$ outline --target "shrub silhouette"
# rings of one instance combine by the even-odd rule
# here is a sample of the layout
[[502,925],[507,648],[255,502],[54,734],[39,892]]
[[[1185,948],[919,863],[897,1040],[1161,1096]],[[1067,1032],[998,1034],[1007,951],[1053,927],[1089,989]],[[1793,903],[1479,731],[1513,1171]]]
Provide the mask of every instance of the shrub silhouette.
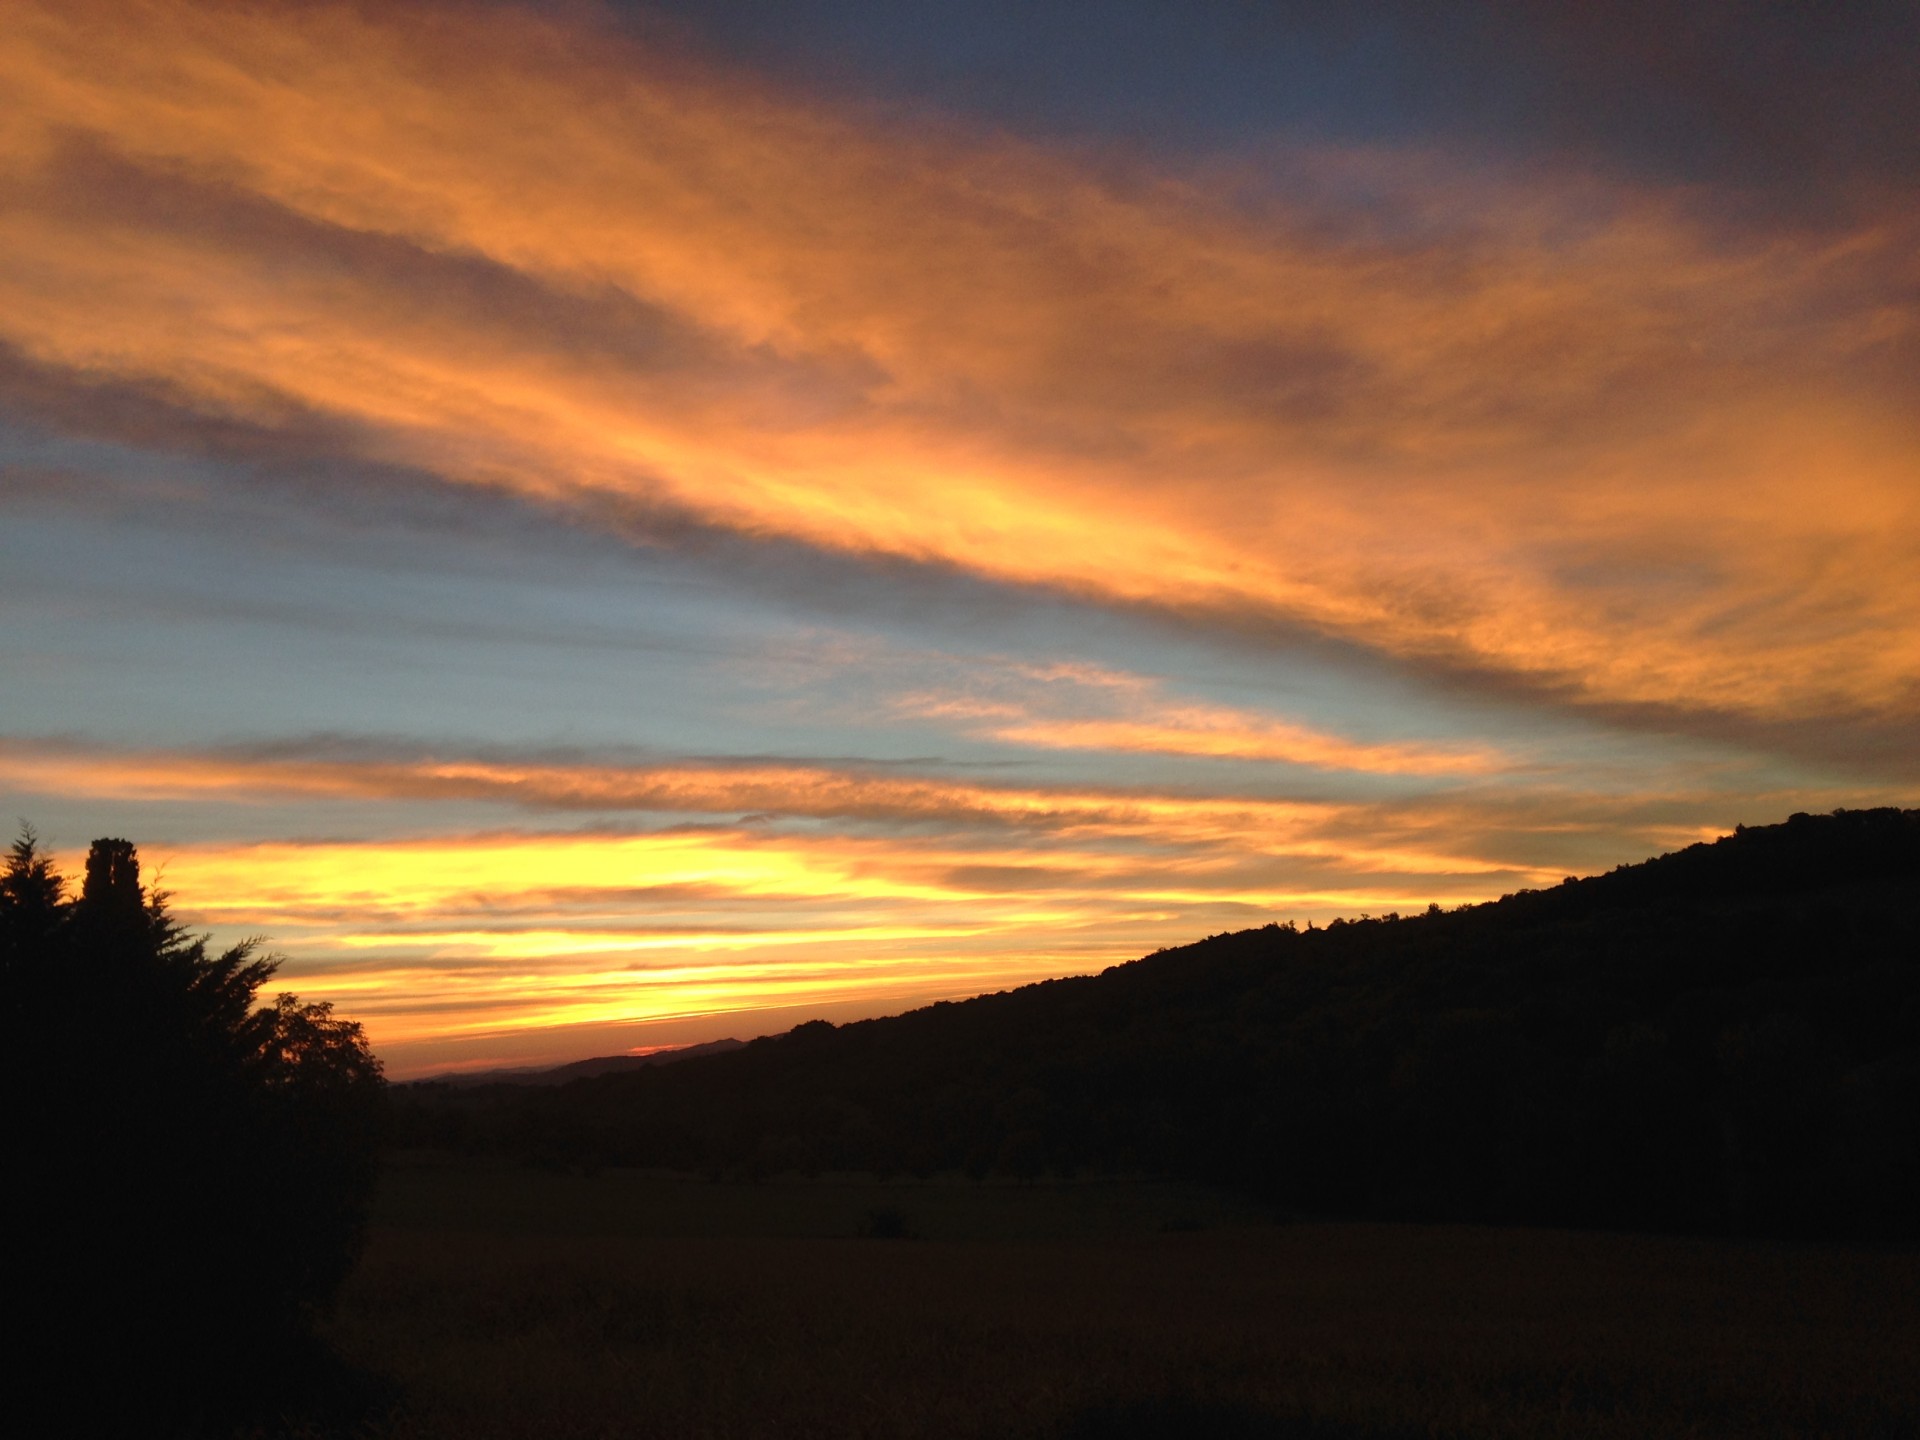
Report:
[[886,1240],[900,1240],[916,1238],[905,1213],[897,1207],[888,1206],[870,1211],[863,1216],[857,1228],[857,1235],[862,1238]]
[[28,831],[13,846],[0,875],[0,957],[15,1216],[10,1294],[19,1373],[61,1408],[73,1430],[137,1416],[142,1433],[211,1429],[276,1409],[291,1375],[314,1373],[311,1323],[354,1261],[373,1177],[384,1084],[359,1026],[287,994],[264,1006],[256,998],[278,965],[250,940],[215,954],[170,916],[162,894],[142,889],[136,849],[123,839],[95,841],[77,899]]

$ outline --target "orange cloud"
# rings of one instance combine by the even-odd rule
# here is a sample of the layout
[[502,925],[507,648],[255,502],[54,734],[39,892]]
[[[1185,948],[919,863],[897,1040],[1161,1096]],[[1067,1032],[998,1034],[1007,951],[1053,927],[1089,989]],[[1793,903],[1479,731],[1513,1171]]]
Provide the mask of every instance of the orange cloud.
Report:
[[[920,826],[945,835],[988,826],[978,849],[927,863],[987,864],[997,857],[1074,874],[1096,875],[1102,862],[1083,852],[1042,848],[1056,840],[1132,839],[1169,851],[1185,846],[1224,847],[1232,853],[1311,854],[1355,867],[1433,874],[1511,869],[1511,862],[1366,844],[1348,835],[1335,842],[1315,838],[1316,828],[1356,807],[1341,804],[1114,789],[994,785],[804,764],[670,764],[651,767],[547,764],[467,758],[341,758],[112,751],[24,742],[0,742],[0,781],[37,793],[148,801],[212,798],[267,805],[302,795],[406,802],[480,800],[536,810],[832,820]],[[1032,853],[1023,853],[1008,831],[1032,836]],[[555,861],[572,874],[572,859]]]
[[974,732],[1010,743],[1046,749],[1074,749],[1247,759],[1383,775],[1484,775],[1511,766],[1505,758],[1481,746],[1363,742],[1238,707],[1169,700],[1154,679],[1082,664],[1058,664],[1042,667],[1012,667],[993,694],[925,694],[906,697],[900,704],[910,714],[955,719]]
[[[495,9],[62,1],[13,5],[0,44],[0,340],[46,369],[150,387],[199,412],[273,425],[318,416],[355,452],[596,514],[634,504],[842,552],[903,557],[1116,602],[1315,627],[1395,655],[1501,671],[1593,701],[1715,709],[1756,717],[1910,713],[1920,673],[1920,440],[1911,367],[1920,228],[1910,207],[1844,235],[1742,234],[1690,220],[1678,201],[1580,180],[1474,181],[1445,155],[1293,151],[1252,167],[1176,176],[1088,163],[1013,139],[888,123],[634,45],[580,17],[561,22]],[[1232,726],[1198,714],[1162,730],[1081,732],[1072,744],[1304,746],[1298,734],[1230,737]],[[1364,179],[1391,213],[1367,224],[1304,200],[1326,176]]]

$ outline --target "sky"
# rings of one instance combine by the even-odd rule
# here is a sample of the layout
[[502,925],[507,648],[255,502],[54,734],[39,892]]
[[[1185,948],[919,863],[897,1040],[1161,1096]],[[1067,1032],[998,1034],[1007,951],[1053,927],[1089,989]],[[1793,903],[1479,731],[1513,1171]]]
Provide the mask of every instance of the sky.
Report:
[[223,941],[259,934],[284,958],[277,983],[361,1021],[392,1075],[550,1062],[883,1013],[1106,966],[1224,930],[1473,903],[1807,811],[1920,797],[1920,9],[1894,5],[980,3],[379,4],[4,0],[0,66],[0,801],[74,869],[94,836],[129,837],[181,918]]

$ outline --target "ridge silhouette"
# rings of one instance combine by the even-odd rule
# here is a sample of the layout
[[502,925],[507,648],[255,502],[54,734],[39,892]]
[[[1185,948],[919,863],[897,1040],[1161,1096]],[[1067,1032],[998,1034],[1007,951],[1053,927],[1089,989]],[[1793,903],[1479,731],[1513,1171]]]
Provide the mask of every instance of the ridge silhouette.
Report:
[[1920,811],[1878,809],[1794,817],[1603,874],[1458,910],[1226,933],[1106,971],[839,1027],[818,1020],[727,1054],[550,1087],[413,1085],[399,1091],[397,1132],[410,1143],[514,1154],[546,1165],[657,1165],[740,1177],[828,1169],[920,1174],[1162,1173],[1236,1185],[1296,1212],[1779,1235],[1901,1237],[1920,1235]]

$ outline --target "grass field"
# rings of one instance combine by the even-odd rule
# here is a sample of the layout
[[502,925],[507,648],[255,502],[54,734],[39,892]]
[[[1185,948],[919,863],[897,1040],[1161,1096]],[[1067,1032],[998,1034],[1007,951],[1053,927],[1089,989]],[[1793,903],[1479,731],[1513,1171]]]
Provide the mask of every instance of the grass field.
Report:
[[391,1437],[1077,1437],[1172,1435],[1364,1437],[1888,1437],[1920,1434],[1920,1256],[1908,1253],[1488,1228],[1278,1222],[1231,1198],[1184,1186],[1120,1182],[988,1185],[825,1178],[740,1185],[614,1171],[587,1178],[412,1156],[386,1174],[370,1248],[343,1297],[330,1334],[349,1359],[394,1378],[403,1399],[376,1432]]

